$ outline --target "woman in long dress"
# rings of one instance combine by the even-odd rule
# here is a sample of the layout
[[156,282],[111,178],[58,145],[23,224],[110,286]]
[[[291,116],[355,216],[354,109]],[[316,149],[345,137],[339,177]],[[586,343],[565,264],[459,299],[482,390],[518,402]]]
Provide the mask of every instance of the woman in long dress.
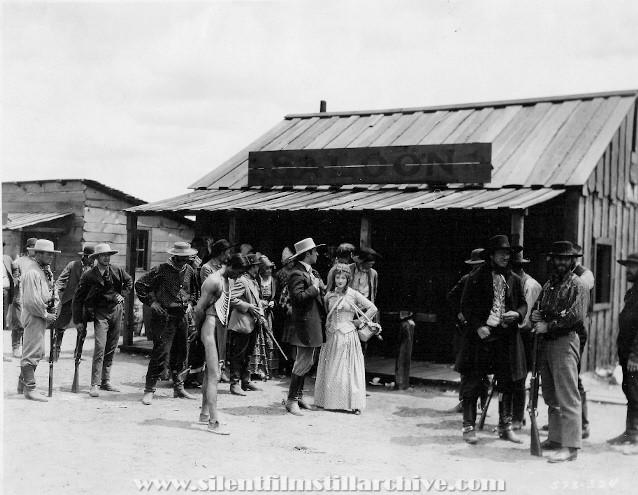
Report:
[[377,312],[376,306],[358,292],[348,287],[352,275],[349,266],[345,264],[336,264],[335,269],[335,288],[325,296],[325,304],[328,315],[326,323],[326,341],[321,348],[315,386],[315,405],[326,409],[351,411],[357,415],[365,408],[366,394],[364,358],[356,327],[364,323],[357,318],[356,306],[362,310],[368,318],[372,319]]

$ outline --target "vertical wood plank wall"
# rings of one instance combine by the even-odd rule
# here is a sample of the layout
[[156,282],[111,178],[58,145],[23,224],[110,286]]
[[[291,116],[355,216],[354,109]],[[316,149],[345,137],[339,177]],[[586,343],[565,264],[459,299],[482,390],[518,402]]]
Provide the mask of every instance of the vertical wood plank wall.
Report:
[[624,295],[628,289],[624,268],[615,261],[632,253],[638,251],[638,228],[637,224],[638,196],[638,181],[635,176],[637,167],[636,110],[635,105],[628,114],[601,158],[587,183],[583,186],[578,237],[584,248],[583,264],[595,272],[595,242],[597,238],[610,238],[612,243],[611,292],[611,307],[594,311],[589,326],[589,338],[582,365],[582,370],[594,370],[599,367],[614,365],[617,361],[616,339],[618,334],[618,317],[623,305]]

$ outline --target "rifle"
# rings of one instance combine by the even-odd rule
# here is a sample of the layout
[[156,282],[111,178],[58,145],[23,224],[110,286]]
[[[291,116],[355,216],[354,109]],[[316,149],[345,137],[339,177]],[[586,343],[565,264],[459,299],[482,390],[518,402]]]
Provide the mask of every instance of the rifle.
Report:
[[[49,366],[48,396],[48,397],[52,397],[53,393],[53,373],[55,350],[56,335],[55,324],[55,320],[47,325],[49,329],[50,333],[50,343]],[[55,312],[54,307],[54,302],[53,297],[47,305],[47,311],[51,313]]]
[[490,390],[488,394],[487,400],[484,406],[477,426],[479,430],[483,430],[489,406],[493,396],[496,389],[496,379],[493,379],[492,381]]
[[73,382],[71,391],[74,393],[78,393],[79,389],[79,368],[82,356],[83,346],[86,336],[86,321],[83,332],[78,331],[77,333],[75,350],[74,355],[75,366]]
[[539,372],[538,367],[538,361],[539,335],[535,333],[534,335],[533,348],[533,355],[532,372],[530,382],[530,397],[528,405],[528,412],[529,412],[531,428],[530,433],[531,438],[530,445],[530,454],[534,456],[542,457],[542,451],[540,443],[539,429],[537,423],[537,407],[539,388],[539,383],[538,376]]

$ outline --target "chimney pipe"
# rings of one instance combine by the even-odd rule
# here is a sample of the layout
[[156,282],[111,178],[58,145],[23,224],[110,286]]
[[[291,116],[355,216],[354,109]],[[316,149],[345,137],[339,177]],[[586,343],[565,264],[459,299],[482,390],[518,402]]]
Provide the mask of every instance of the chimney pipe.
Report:
[[319,112],[321,113],[325,113],[326,111],[326,102],[325,100],[321,100],[320,103],[320,108]]

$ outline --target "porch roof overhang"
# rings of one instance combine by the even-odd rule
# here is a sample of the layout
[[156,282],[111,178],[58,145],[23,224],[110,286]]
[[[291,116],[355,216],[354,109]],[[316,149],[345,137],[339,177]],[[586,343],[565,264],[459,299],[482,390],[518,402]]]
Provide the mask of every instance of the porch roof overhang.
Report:
[[7,213],[7,222],[1,227],[4,229],[20,231],[27,227],[38,225],[69,216],[74,214],[71,212],[42,212],[38,213]]

